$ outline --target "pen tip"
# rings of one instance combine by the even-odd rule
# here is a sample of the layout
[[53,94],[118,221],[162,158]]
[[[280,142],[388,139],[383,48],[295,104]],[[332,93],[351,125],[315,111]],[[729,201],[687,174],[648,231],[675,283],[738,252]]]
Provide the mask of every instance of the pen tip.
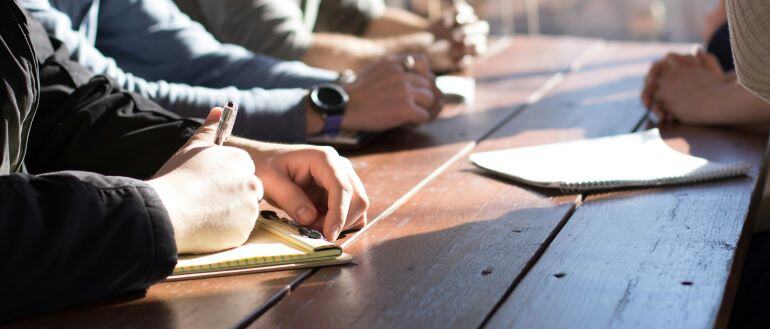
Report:
[[226,106],[229,107],[233,107],[234,105],[235,104],[231,101],[228,101]]

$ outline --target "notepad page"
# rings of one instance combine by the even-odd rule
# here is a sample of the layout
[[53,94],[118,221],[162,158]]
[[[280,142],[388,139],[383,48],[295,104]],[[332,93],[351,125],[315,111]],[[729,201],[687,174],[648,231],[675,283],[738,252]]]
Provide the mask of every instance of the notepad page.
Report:
[[332,258],[342,254],[340,249],[332,249],[319,252],[307,252],[286,242],[263,229],[258,228],[253,231],[251,236],[245,244],[236,248],[212,254],[202,255],[190,255],[180,257],[174,272],[176,274],[214,269],[238,268],[252,265],[267,264],[277,264],[323,258]]
[[471,161],[478,166],[507,177],[527,183],[545,187],[575,189],[610,188],[614,187],[654,185],[681,183],[745,174],[751,167],[746,164],[721,164],[675,151],[665,144],[657,129],[639,133],[587,140],[507,150],[472,154]]

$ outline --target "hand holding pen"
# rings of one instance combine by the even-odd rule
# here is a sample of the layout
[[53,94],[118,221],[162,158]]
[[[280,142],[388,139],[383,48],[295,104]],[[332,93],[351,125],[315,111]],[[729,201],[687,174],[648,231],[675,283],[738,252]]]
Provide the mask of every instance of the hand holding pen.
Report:
[[148,183],[154,189],[164,206],[173,227],[177,251],[181,253],[199,253],[216,251],[237,246],[244,242],[252,230],[259,211],[259,201],[263,195],[262,183],[255,175],[254,164],[248,153],[239,148],[217,145],[225,141],[229,132],[227,122],[231,128],[235,116],[226,116],[224,109],[216,108],[211,110],[205,121],[192,137],[170,158]]

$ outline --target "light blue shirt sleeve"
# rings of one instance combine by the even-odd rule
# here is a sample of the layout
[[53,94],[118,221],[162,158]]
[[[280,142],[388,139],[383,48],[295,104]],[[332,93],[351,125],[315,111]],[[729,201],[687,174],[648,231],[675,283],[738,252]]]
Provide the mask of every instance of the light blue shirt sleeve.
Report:
[[[297,62],[281,62],[265,56],[257,55],[237,46],[219,43],[199,25],[180,12],[170,0],[105,0],[95,3],[89,0],[69,0],[64,5],[54,0],[55,9],[48,0],[21,0],[22,5],[54,36],[65,43],[75,59],[95,73],[110,76],[127,90],[136,92],[183,116],[205,117],[211,107],[232,100],[238,102],[241,109],[234,133],[248,137],[281,142],[299,142],[305,139],[305,102],[306,88],[321,82],[333,81],[338,76],[334,72],[312,68]],[[93,24],[94,15],[89,16],[89,8],[98,10],[98,23]]]

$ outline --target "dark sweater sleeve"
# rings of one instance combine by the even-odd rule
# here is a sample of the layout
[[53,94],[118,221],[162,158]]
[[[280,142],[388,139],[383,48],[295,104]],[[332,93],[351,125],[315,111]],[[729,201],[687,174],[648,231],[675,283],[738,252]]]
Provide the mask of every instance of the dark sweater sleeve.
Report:
[[44,66],[41,92],[42,96],[29,138],[29,143],[25,162],[30,173],[42,173],[65,170],[89,171],[106,175],[123,176],[141,179],[150,178],[192,135],[200,125],[200,121],[181,118],[160,108],[152,102],[135,94],[123,92],[109,79],[101,76],[94,77],[84,85],[70,92],[63,84],[53,83],[47,86],[46,77],[50,75]]
[[145,288],[170,274],[176,262],[176,251],[172,226],[164,207],[152,188],[140,181],[128,178],[104,176],[82,172],[60,172],[37,176],[22,174],[0,176],[0,257],[3,261],[0,267],[0,282],[4,283],[0,298],[0,322],[23,315],[62,307],[120,294],[128,291]]
[[30,40],[34,46],[39,64],[39,101],[28,140],[25,161],[28,171],[34,174],[66,170],[88,171],[107,175],[122,176],[143,179],[152,176],[172,154],[176,152],[190,137],[200,124],[200,120],[184,118],[164,110],[153,102],[136,94],[123,91],[113,80],[102,76],[96,76],[78,63],[71,60],[67,48],[58,40],[50,39],[41,24],[29,19]]

